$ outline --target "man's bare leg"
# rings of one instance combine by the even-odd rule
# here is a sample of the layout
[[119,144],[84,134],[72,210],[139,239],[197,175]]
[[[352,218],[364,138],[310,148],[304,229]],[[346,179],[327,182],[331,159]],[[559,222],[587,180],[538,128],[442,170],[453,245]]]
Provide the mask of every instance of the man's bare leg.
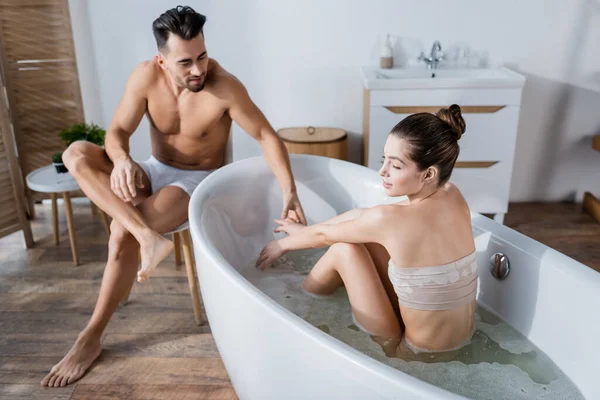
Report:
[[[142,270],[152,270],[173,250],[173,243],[159,234],[151,228],[138,210],[129,202],[125,202],[113,193],[110,183],[110,176],[112,169],[112,164],[106,155],[103,149],[96,145],[85,141],[78,141],[70,145],[63,155],[65,164],[87,197],[101,209],[122,225],[125,229],[133,235],[141,247]],[[150,188],[146,177],[145,187],[136,189],[147,195]]]
[[[118,221],[113,220],[111,227],[111,234],[109,244],[109,256],[102,282],[98,299],[92,316],[86,328],[81,332],[72,348],[64,358],[52,368],[51,372],[42,380],[41,385],[55,387],[64,386],[80,379],[101,352],[100,338],[116,308],[133,284],[137,272],[139,243]],[[145,219],[150,220],[150,227],[160,233],[165,233],[174,229],[186,221],[189,196],[181,188],[168,186],[144,200],[137,207]]]

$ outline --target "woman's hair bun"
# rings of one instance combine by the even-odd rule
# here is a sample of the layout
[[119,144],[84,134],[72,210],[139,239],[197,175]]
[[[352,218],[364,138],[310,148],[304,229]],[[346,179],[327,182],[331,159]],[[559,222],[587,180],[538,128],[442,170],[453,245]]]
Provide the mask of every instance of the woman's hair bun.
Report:
[[436,116],[446,123],[455,131],[457,136],[457,140],[459,140],[465,131],[466,127],[466,124],[462,116],[461,108],[457,104],[453,104],[447,108],[443,108],[439,110],[436,114]]

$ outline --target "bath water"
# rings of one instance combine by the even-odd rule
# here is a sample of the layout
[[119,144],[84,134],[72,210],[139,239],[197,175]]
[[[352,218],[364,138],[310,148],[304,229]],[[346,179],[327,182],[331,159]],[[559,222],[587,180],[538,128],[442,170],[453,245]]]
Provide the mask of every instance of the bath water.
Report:
[[245,277],[257,287],[282,306],[328,334],[381,362],[429,383],[463,396],[474,399],[583,399],[581,393],[565,374],[555,365],[549,357],[512,327],[478,304],[475,317],[476,323],[474,335],[466,346],[458,350],[448,352],[415,354],[404,346],[389,348],[381,347],[366,333],[362,331],[353,323],[350,305],[344,287],[327,297],[315,297],[304,292],[301,287],[302,282],[320,257],[326,252],[324,248],[290,252],[283,257],[271,268],[264,272],[251,267],[242,271]]

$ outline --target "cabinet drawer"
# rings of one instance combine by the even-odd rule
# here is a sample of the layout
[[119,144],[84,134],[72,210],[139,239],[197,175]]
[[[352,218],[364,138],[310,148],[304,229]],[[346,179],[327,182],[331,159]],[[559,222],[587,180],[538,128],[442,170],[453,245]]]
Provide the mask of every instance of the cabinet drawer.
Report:
[[[459,161],[466,162],[474,161],[483,162],[495,162],[502,161],[512,164],[515,143],[519,109],[518,107],[508,106],[492,112],[466,112],[462,115],[466,123],[466,131],[459,142],[460,149]],[[410,115],[410,113],[399,113],[398,110],[410,110],[410,108],[389,106],[388,107],[372,106],[370,110],[368,166],[372,168],[376,165],[371,162],[376,161],[378,166],[389,131],[400,121]]]
[[466,123],[466,130],[459,142],[460,150],[459,161],[503,161],[512,162],[512,159],[516,142],[516,136],[519,108],[515,107],[505,107],[493,113],[464,113],[463,117]]

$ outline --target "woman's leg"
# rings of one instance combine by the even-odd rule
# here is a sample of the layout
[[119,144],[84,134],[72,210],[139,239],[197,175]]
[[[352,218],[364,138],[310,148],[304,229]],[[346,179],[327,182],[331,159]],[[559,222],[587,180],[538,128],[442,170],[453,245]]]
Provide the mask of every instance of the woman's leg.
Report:
[[396,314],[403,328],[404,327],[399,307],[398,298],[393,286],[389,278],[388,271],[388,266],[390,257],[385,247],[377,243],[367,243],[365,245],[376,267],[381,280]]
[[397,338],[401,336],[401,328],[399,322],[377,269],[365,245],[341,243],[335,243],[317,263],[303,283],[303,288],[308,292],[319,295],[326,295],[330,294],[343,284],[346,288],[356,322],[373,335],[391,338]]

